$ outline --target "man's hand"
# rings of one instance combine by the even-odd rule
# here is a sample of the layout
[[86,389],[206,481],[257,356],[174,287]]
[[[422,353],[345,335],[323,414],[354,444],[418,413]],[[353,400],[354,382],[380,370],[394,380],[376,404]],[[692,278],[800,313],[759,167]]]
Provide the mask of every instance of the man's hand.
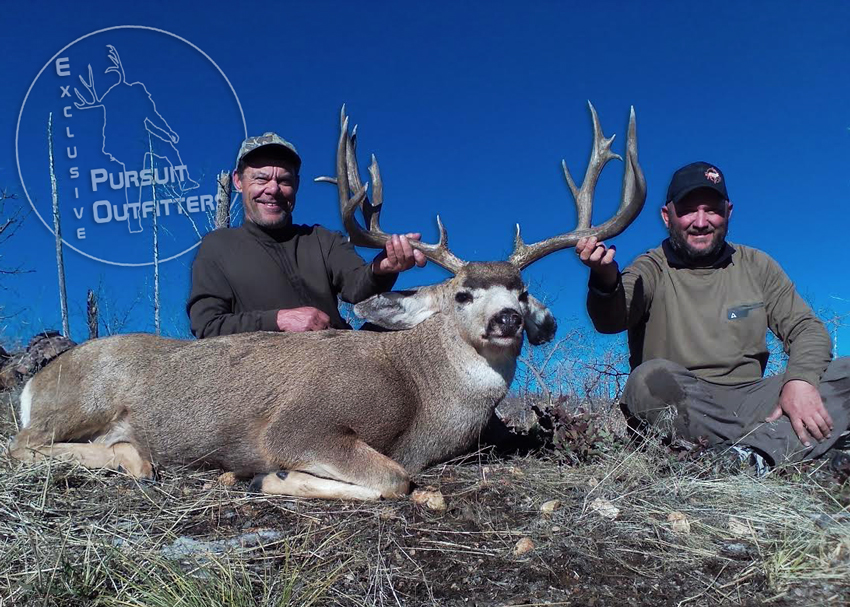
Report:
[[783,386],[779,399],[779,403],[776,408],[766,421],[771,422],[775,421],[781,417],[783,413],[788,416],[795,431],[800,440],[806,447],[811,447],[809,434],[819,441],[829,437],[833,428],[833,421],[824,407],[819,391],[813,386],[804,380],[790,380]]
[[410,233],[405,235],[392,235],[385,245],[385,250],[375,257],[372,263],[373,274],[380,275],[398,273],[410,269],[415,265],[423,268],[427,260],[421,251],[413,249],[409,241],[421,239],[421,233]]
[[330,320],[327,314],[313,307],[301,307],[292,309],[279,310],[277,314],[277,325],[279,331],[294,332],[316,331],[328,329]]
[[613,246],[607,248],[603,242],[599,242],[596,237],[584,237],[579,240],[575,248],[577,254],[581,262],[590,268],[601,285],[609,290],[613,290],[616,284],[619,271],[618,266],[614,258],[617,249]]

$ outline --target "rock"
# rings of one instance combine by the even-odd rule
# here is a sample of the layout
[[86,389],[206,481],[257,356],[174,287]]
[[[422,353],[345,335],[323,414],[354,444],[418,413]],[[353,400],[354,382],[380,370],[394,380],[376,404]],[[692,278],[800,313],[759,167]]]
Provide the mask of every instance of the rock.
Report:
[[540,507],[540,511],[545,514],[550,514],[559,508],[561,504],[560,500],[555,499],[544,502]]
[[740,537],[747,537],[751,535],[752,531],[749,525],[745,521],[730,515],[728,523],[728,530],[734,535]]
[[667,519],[671,526],[671,529],[674,533],[683,535],[690,534],[691,526],[689,519],[685,514],[677,511],[674,511],[669,514]]
[[236,475],[232,472],[225,472],[218,477],[218,483],[226,487],[231,487],[235,486],[238,481]]
[[534,550],[535,546],[532,540],[528,537],[522,537],[516,544],[512,552],[514,556],[521,556],[530,552]]
[[442,511],[446,510],[446,503],[444,497],[440,491],[429,487],[425,489],[416,489],[411,495],[411,500],[415,503],[426,507],[431,510],[438,511]]
[[33,375],[55,358],[76,345],[73,341],[61,335],[58,331],[48,330],[34,336],[30,341],[25,353],[9,364],[14,364],[14,371],[23,379]]
[[720,553],[723,556],[737,560],[747,560],[756,556],[756,553],[749,544],[742,542],[727,542],[721,546]]
[[607,500],[601,497],[594,500],[590,505],[590,509],[596,512],[601,516],[613,520],[617,518],[620,512],[620,509]]
[[267,529],[254,530],[226,540],[215,540],[205,541],[183,536],[178,537],[171,545],[163,547],[160,552],[167,558],[183,558],[200,554],[219,555],[231,550],[236,550],[244,548],[251,548],[279,540],[284,534],[283,532]]

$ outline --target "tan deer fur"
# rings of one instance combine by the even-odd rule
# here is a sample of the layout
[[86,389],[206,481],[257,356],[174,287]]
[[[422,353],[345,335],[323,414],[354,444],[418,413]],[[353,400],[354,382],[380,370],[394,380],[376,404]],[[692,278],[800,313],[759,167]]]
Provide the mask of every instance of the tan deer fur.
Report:
[[307,333],[249,333],[196,341],[171,340],[144,334],[116,336],[89,341],[63,354],[30,380],[23,394],[21,416],[26,425],[13,442],[12,455],[20,459],[63,454],[93,467],[122,467],[135,475],[150,475],[152,470],[134,461],[131,445],[142,459],[163,466],[217,467],[247,477],[260,474],[256,484],[262,491],[317,497],[372,499],[401,496],[409,491],[409,475],[463,452],[475,443],[511,383],[525,330],[536,344],[553,338],[555,319],[542,304],[527,294],[518,270],[508,263],[468,264],[450,281],[409,292],[380,294],[357,306],[358,315],[396,332],[330,331]]

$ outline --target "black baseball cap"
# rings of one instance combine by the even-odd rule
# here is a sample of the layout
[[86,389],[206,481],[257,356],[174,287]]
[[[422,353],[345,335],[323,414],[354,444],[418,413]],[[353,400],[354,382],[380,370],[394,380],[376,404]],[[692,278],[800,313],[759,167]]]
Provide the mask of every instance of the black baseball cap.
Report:
[[714,165],[704,162],[695,162],[678,169],[674,174],[668,188],[666,201],[676,203],[693,191],[700,188],[709,188],[719,193],[725,200],[729,200],[723,173]]

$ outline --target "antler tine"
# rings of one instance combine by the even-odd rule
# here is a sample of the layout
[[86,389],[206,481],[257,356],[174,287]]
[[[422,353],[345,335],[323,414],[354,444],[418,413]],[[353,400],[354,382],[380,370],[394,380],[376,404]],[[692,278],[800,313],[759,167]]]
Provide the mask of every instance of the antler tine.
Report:
[[383,186],[378,163],[374,153],[371,156],[371,162],[368,170],[370,174],[372,186],[372,201],[367,199],[363,209],[365,222],[370,230],[381,231],[379,220],[382,208],[383,196]]
[[75,87],[74,91],[80,102],[78,105],[75,101],[75,105],[79,110],[89,106],[95,106],[99,101],[95,88],[93,74],[91,65],[89,63],[88,70],[89,80],[87,83],[80,74],[78,76],[79,80],[86,90],[92,95],[93,99],[92,101],[87,101]]
[[[383,202],[383,186],[377,159],[372,155],[369,171],[373,185],[374,199],[371,203],[367,197],[367,184],[362,183],[356,158],[356,127],[348,134],[349,120],[343,104],[340,114],[340,135],[337,148],[336,169],[337,177],[317,177],[314,181],[336,183],[338,191],[340,210],[344,226],[352,243],[357,246],[383,249],[390,236],[381,229],[379,220]],[[448,250],[447,243],[448,239],[446,231],[438,215],[437,220],[440,236],[439,243],[433,244],[411,241],[411,246],[420,251],[430,260],[453,273],[457,273],[466,263]],[[362,228],[355,216],[356,207],[361,208],[368,229]]]
[[[390,236],[380,231],[366,231],[360,226],[354,214],[356,208],[361,207],[366,199],[367,189],[360,181],[355,158],[353,158],[353,145],[348,130],[348,118],[344,117],[342,124],[338,145],[336,166],[337,172],[337,184],[341,216],[350,240],[354,245],[372,248],[383,248]],[[357,183],[351,180],[352,175],[356,175]]]
[[518,223],[516,228],[515,248],[508,261],[522,269],[541,258],[553,252],[566,248],[574,247],[582,237],[595,236],[603,240],[618,235],[633,222],[643,207],[646,196],[646,185],[644,176],[638,161],[637,150],[636,122],[634,108],[631,108],[627,142],[625,167],[620,205],[614,217],[597,227],[591,227],[591,216],[594,190],[602,169],[612,158],[623,159],[619,155],[612,153],[610,147],[615,137],[604,138],[595,108],[589,103],[593,121],[594,143],[590,160],[581,189],[577,189],[564,162],[562,164],[568,185],[575,198],[578,217],[576,229],[568,233],[529,245],[523,242]]

